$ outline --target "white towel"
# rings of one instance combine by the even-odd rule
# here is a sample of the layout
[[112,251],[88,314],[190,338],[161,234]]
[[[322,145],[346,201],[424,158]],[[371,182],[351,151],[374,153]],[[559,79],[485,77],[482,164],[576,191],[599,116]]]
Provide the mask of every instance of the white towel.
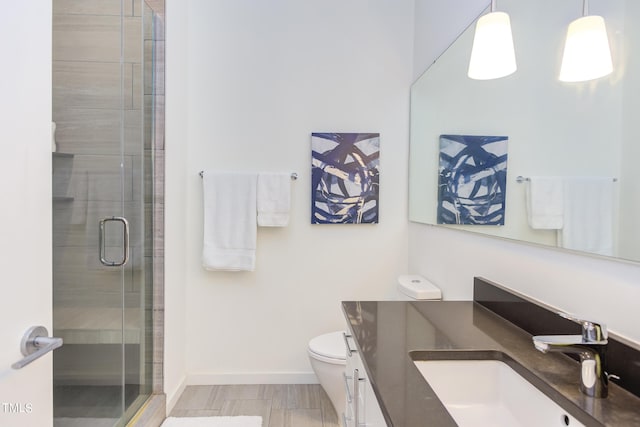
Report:
[[613,177],[578,177],[564,179],[564,225],[561,233],[561,246],[568,249],[579,250],[604,255],[613,255]]
[[205,171],[203,175],[204,207],[204,226],[203,267],[209,270],[253,271],[255,266],[256,235],[257,231],[256,220],[256,199],[257,173],[218,173]]
[[530,177],[525,188],[526,194],[526,202],[528,222],[532,229],[561,229],[563,226],[563,182],[562,178],[556,177]]
[[258,225],[265,227],[282,227],[287,225],[289,220],[291,178],[290,173],[260,173],[258,176],[257,201],[258,219]]

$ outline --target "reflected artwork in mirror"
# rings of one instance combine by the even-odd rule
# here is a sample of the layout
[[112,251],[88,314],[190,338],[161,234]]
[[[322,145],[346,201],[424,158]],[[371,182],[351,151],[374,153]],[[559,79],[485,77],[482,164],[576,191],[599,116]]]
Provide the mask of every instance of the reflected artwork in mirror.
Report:
[[[472,80],[467,75],[475,23],[469,26],[411,87],[411,98],[409,219],[413,221],[591,254],[598,254],[626,260],[640,261],[640,189],[640,168],[636,167],[640,154],[640,128],[636,123],[640,106],[640,58],[640,28],[636,24],[640,18],[640,2],[636,0],[591,0],[589,14],[602,16],[606,24],[614,71],[606,76],[583,82],[562,82],[559,77],[568,25],[582,15],[582,2],[577,0],[540,0],[533,2],[502,0],[499,7],[510,15],[518,69],[511,75],[495,80]],[[479,226],[473,222],[443,220],[441,213],[441,135],[508,135],[508,169],[504,169],[502,225],[497,227]],[[530,225],[527,201],[531,180],[526,178],[557,179],[565,202],[561,212],[564,228],[535,228]],[[586,217],[572,200],[580,199],[571,188],[576,181],[608,182],[606,192],[594,187],[580,190],[585,198],[598,199],[607,204],[607,217],[592,212]],[[585,230],[606,230],[605,239],[613,241],[611,250],[594,249],[587,243],[578,247],[567,245],[566,236],[570,229]],[[571,222],[577,217],[582,223]]]
[[438,224],[500,225],[504,225],[505,197],[506,191],[507,145],[508,138],[503,136],[441,135],[440,140],[438,195]]

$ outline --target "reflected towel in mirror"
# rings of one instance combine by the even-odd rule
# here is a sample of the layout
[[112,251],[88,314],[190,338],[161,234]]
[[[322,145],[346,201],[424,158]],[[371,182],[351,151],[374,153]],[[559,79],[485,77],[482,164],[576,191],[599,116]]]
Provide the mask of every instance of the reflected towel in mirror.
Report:
[[559,247],[610,256],[614,255],[613,247],[614,181],[611,177],[573,177],[563,179],[564,195],[563,199],[564,209],[563,229],[559,234],[561,238]]
[[525,188],[526,196],[526,203],[528,222],[531,228],[536,229],[563,229],[563,201],[563,179],[559,177],[546,177],[534,176],[527,179]]

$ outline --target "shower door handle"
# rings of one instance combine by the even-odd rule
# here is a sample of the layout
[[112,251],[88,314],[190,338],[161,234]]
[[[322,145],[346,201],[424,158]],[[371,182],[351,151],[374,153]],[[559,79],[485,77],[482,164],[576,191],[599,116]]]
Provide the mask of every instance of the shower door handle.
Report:
[[26,331],[21,342],[21,352],[25,357],[16,363],[12,364],[12,368],[17,370],[22,368],[51,351],[63,346],[63,338],[48,337],[48,330],[43,326],[33,326]]
[[[114,217],[104,218],[99,222],[99,255],[100,261],[103,265],[111,267],[116,267],[125,265],[129,259],[129,225],[127,220],[123,217]],[[123,226],[123,251],[122,258],[118,261],[110,261],[105,258],[105,248],[106,244],[105,239],[105,233],[106,223],[111,221],[121,222]]]

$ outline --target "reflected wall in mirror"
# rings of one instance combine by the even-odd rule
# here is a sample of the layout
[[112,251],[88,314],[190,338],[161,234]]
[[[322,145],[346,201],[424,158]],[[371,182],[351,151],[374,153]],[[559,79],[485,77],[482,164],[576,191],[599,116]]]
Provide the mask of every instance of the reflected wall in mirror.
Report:
[[[558,80],[566,31],[570,22],[582,15],[582,0],[501,0],[500,9],[510,14],[518,68],[514,74],[501,79],[482,81],[468,79],[467,72],[475,26],[471,25],[411,87],[410,185],[410,221],[437,225],[439,137],[444,134],[473,135],[505,135],[509,137],[505,219],[504,226],[448,225],[443,226],[521,241],[611,256],[640,262],[640,124],[637,119],[640,113],[640,29],[636,24],[640,19],[640,3],[636,0],[591,0],[589,13],[603,16],[607,26],[614,67],[613,73],[600,79],[579,83],[565,83]],[[580,227],[610,229],[611,248],[606,251],[595,250],[588,245],[575,247],[562,242],[562,236],[571,228],[563,224],[564,230],[531,228],[527,216],[527,181],[518,182],[517,176],[549,179],[586,181],[596,177],[610,179],[611,206],[605,206],[613,219],[608,222],[601,214],[593,214],[598,221],[571,227],[580,241]],[[593,188],[589,188],[587,198],[606,200]]]

